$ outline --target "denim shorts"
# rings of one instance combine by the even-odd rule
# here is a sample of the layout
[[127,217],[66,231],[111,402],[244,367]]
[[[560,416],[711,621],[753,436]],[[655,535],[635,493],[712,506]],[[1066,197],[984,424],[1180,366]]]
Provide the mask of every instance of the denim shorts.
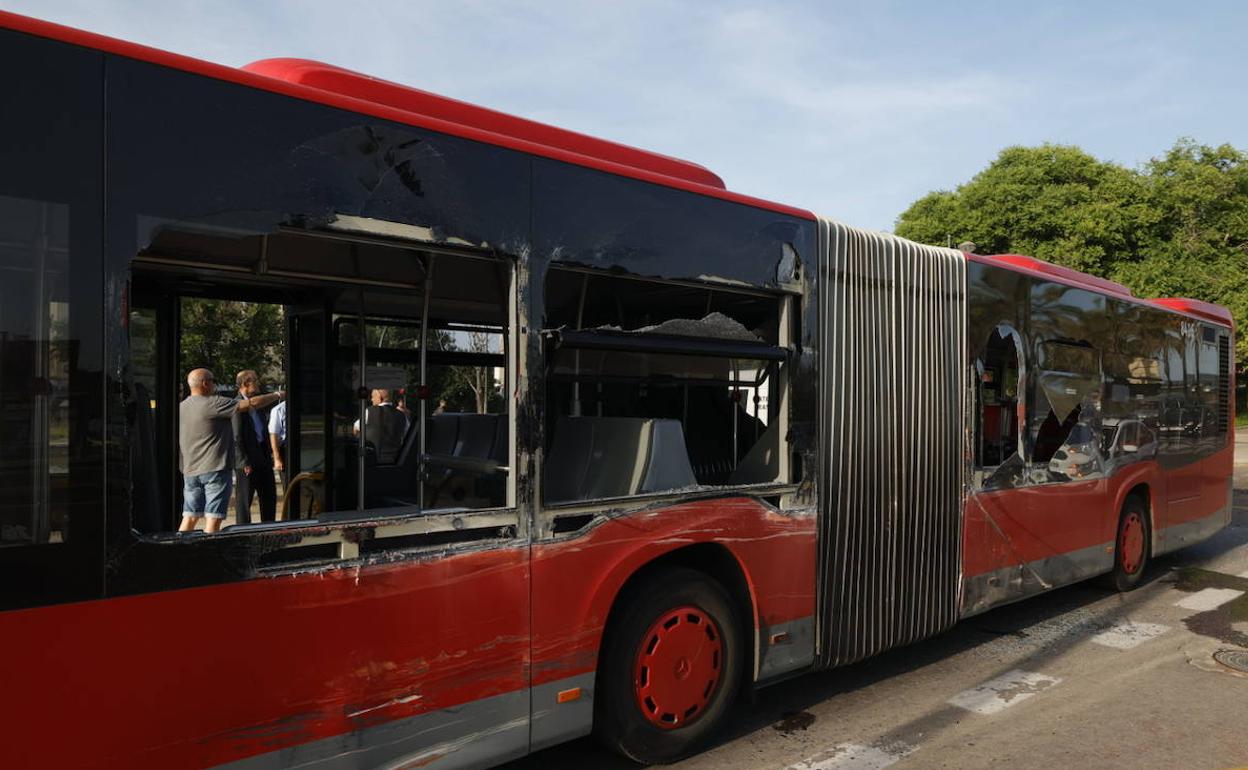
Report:
[[183,516],[203,516],[225,519],[233,481],[233,473],[228,469],[217,471],[191,476],[184,476],[183,494],[184,498]]

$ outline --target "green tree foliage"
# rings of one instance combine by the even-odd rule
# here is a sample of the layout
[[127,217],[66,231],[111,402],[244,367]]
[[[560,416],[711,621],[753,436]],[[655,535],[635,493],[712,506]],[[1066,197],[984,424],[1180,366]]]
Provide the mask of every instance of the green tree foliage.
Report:
[[201,366],[211,369],[220,384],[232,386],[237,372],[247,368],[256,370],[269,388],[281,382],[283,367],[283,319],[281,305],[275,305],[224,300],[183,299],[181,312],[182,332],[181,364],[184,371]]
[[[1248,154],[1228,145],[1210,147],[1182,138],[1164,155],[1135,170],[1099,160],[1073,146],[1007,147],[987,169],[953,191],[937,191],[919,199],[897,219],[896,232],[904,238],[944,246],[972,240],[980,253],[1022,253],[1120,281],[1140,296],[1185,296],[1229,306],[1239,325],[1248,317]],[[1248,335],[1239,334],[1236,357],[1241,371],[1248,365]]]

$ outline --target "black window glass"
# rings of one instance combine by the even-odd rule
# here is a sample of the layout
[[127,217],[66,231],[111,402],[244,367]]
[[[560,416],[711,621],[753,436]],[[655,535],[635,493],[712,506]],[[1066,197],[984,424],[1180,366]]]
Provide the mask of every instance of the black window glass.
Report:
[[11,77],[0,97],[0,240],[0,583],[15,592],[0,599],[0,606],[18,606],[90,596],[99,592],[99,548],[103,511],[103,473],[101,347],[102,294],[100,253],[102,61],[97,54],[0,30],[0,65],[9,73],[28,72],[37,61],[38,75]]

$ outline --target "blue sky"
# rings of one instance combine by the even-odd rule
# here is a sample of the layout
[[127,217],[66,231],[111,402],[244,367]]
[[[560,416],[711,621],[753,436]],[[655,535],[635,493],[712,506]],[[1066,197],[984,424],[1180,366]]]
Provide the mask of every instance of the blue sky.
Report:
[[890,230],[904,208],[931,190],[953,188],[981,170],[1006,146],[1050,141],[1078,145],[1099,157],[1134,167],[1165,151],[1180,136],[1247,149],[1248,102],[1245,98],[1247,4],[1227,2],[929,2],[668,2],[663,0],[508,2],[407,1],[358,3],[155,0],[0,0],[1,8],[230,65],[277,56],[313,58],[501,110],[698,162],[718,173],[733,190],[804,207],[862,227]]

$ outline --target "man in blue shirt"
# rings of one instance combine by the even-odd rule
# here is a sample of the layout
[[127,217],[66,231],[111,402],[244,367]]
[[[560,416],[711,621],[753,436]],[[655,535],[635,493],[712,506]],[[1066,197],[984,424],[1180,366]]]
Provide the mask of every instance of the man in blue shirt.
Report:
[[269,440],[275,467],[281,478],[282,489],[284,490],[289,483],[285,465],[287,438],[287,405],[286,401],[281,401],[270,410],[268,421]]
[[[273,522],[276,517],[276,489],[274,477],[274,466],[267,425],[267,415],[257,410],[236,413],[233,423],[235,442],[235,504],[236,522],[240,524],[251,523],[250,507],[253,497],[258,497],[261,522]],[[237,373],[236,380],[240,401],[257,396],[261,393],[261,382],[255,370],[244,370]]]

